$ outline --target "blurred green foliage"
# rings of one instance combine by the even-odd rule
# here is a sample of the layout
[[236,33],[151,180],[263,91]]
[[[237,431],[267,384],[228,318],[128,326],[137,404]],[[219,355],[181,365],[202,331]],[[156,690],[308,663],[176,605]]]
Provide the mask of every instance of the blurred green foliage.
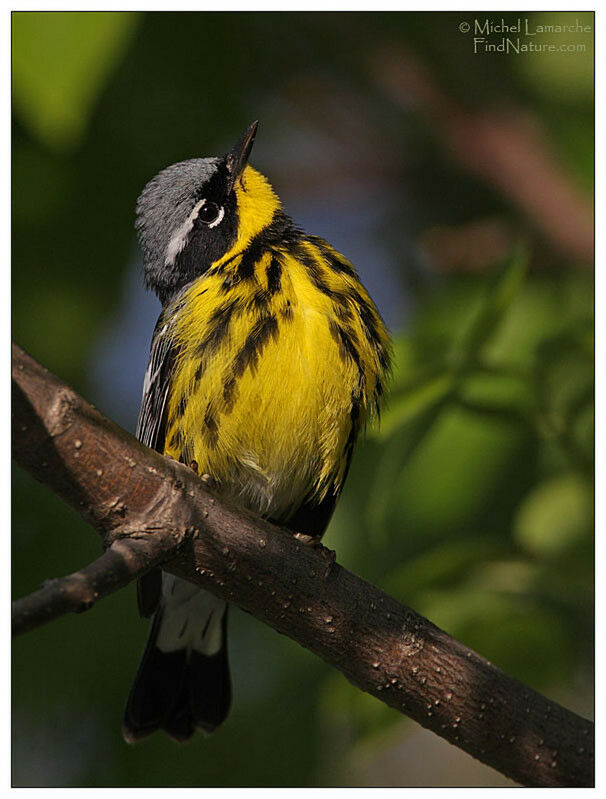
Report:
[[131,37],[133,27],[136,22],[136,14],[117,12],[90,14],[77,14],[66,12],[41,12],[32,14],[22,13],[15,14],[13,28],[13,79],[15,107],[23,119],[48,147],[64,149],[75,145],[82,136],[98,95],[105,85],[106,79]]
[[[84,13],[13,13],[13,327],[17,342],[102,408],[120,408],[132,430],[154,314],[143,320],[134,363],[107,360],[107,336],[123,336],[144,290],[128,281],[136,251],[131,216],[141,186],[162,167],[182,158],[224,152],[251,119],[262,118],[254,163],[268,173],[286,203],[322,208],[321,228],[311,231],[332,239],[328,182],[346,196],[351,177],[362,182],[361,196],[380,204],[378,238],[411,314],[384,307],[393,328],[396,357],[390,397],[380,427],[371,429],[355,455],[348,484],[325,540],[344,565],[385,589],[518,678],[582,713],[591,705],[593,625],[593,277],[583,259],[561,249],[513,197],[457,160],[421,107],[412,82],[403,91],[412,102],[398,104],[381,89],[372,55],[390,48],[423,66],[450,102],[472,110],[523,108],[545,132],[554,166],[590,200],[593,172],[593,77],[591,57],[499,58],[474,56],[458,29],[462,14]],[[230,643],[235,693],[233,714],[217,735],[180,747],[157,735],[135,747],[126,746],[119,731],[122,708],[146,634],[136,614],[134,590],[127,589],[106,600],[84,617],[67,617],[15,641],[13,649],[13,781],[18,786],[281,786],[386,784],[371,766],[356,773],[360,751],[380,753],[390,731],[404,737],[412,731],[396,712],[357,690],[312,655],[233,608]],[[13,480],[13,594],[23,596],[48,578],[73,571],[99,554],[98,540],[52,493],[16,468]],[[435,224],[464,232],[466,223],[496,217],[513,225],[506,254],[487,259],[482,269],[441,269],[439,259],[420,255],[419,236]],[[334,137],[340,147],[357,146],[346,174],[320,175],[321,154]],[[377,289],[390,283],[347,252]],[[121,381],[125,372],[134,374],[132,391]],[[591,27],[593,14],[574,14]],[[105,357],[104,380],[94,377]],[[538,14],[554,23],[562,14]]]

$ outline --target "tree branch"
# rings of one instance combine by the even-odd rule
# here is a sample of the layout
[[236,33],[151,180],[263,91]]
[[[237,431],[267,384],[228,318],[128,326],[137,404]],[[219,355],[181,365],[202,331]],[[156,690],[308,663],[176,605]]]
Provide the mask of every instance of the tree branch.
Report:
[[[13,349],[13,449],[15,460],[69,503],[102,535],[109,556],[17,603],[19,630],[29,629],[68,610],[78,610],[162,561],[166,570],[191,581],[246,610],[323,658],[341,671],[355,685],[402,712],[460,748],[518,782],[534,786],[589,786],[593,784],[593,725],[517,681],[407,607],[325,557],[325,553],[301,544],[290,534],[213,495],[193,472],[145,447],[96,410],[14,344]],[[23,609],[31,612],[23,621]],[[52,608],[45,613],[44,601]]]
[[12,634],[16,635],[26,632],[70,612],[78,613],[90,609],[101,598],[123,587],[153,567],[162,563],[175,554],[180,544],[179,538],[170,531],[159,530],[153,536],[147,535],[140,538],[131,537],[114,541],[102,556],[84,568],[63,578],[47,580],[41,589],[13,603],[12,612]]

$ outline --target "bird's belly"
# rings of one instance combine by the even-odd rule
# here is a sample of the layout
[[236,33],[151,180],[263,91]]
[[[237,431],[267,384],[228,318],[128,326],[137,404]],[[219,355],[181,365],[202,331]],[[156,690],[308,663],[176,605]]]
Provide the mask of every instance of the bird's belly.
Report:
[[286,521],[305,499],[315,496],[318,501],[329,491],[339,487],[344,475],[346,445],[351,432],[352,389],[358,373],[339,356],[338,349],[321,314],[299,310],[294,319],[278,320],[278,324],[245,359],[241,342],[248,336],[234,334],[206,365],[197,382],[184,367],[174,378],[169,410],[177,408],[183,396],[181,419],[168,430],[166,453],[190,463],[195,460],[198,473],[209,473],[218,483],[222,492],[254,511],[273,519]]

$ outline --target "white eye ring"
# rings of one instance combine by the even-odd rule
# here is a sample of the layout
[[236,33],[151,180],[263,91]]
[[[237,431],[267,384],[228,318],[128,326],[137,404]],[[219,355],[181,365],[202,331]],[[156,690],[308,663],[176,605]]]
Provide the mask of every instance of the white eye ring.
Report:
[[224,217],[224,208],[222,205],[219,209],[219,212],[216,219],[212,222],[208,224],[208,228],[213,228],[220,224]]

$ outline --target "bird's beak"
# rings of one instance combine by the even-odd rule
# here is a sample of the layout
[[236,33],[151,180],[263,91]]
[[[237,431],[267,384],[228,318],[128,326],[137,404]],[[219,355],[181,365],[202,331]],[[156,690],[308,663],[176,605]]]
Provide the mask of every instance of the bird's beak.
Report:
[[246,166],[254,141],[256,132],[258,125],[258,121],[254,121],[245,131],[232,150],[225,156],[225,161],[229,174],[228,184],[227,188],[229,194]]

